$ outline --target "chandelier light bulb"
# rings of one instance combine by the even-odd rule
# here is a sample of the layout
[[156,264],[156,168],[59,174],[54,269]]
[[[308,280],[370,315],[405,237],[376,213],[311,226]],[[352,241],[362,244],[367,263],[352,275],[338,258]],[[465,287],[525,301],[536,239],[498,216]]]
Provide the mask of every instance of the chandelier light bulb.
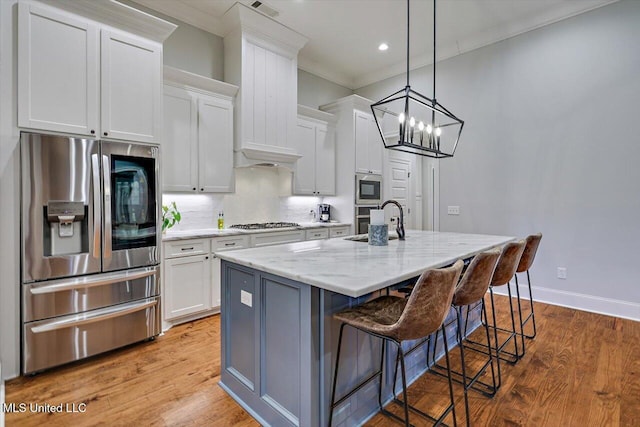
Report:
[[411,117],[409,123],[410,126],[413,127],[415,126],[415,118],[413,117]]
[[439,127],[435,129],[435,132],[436,136],[441,136],[442,132],[442,129]]
[[427,124],[426,129],[427,133],[430,134],[432,133],[433,129],[431,125],[432,124]]
[[405,117],[404,113],[400,113],[399,117],[398,115],[398,120],[401,124],[405,121]]
[[418,124],[418,129],[421,131],[423,131],[425,126],[424,125],[424,124],[421,120]]

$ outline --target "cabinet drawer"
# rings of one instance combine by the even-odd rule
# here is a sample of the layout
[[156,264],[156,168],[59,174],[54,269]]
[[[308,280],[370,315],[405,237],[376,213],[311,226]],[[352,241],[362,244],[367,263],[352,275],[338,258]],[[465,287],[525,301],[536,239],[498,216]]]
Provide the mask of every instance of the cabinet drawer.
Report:
[[346,236],[349,234],[349,227],[336,227],[330,229],[330,233],[329,234],[330,238]]
[[329,230],[325,228],[321,229],[316,229],[306,230],[306,240],[314,240],[325,239],[329,238]]
[[182,240],[167,242],[164,243],[164,258],[167,259],[185,256],[207,254],[210,252],[210,239],[191,239],[187,240]]
[[251,235],[251,247],[258,247],[279,244],[298,242],[305,240],[305,234],[304,230],[296,230],[292,231],[263,233]]
[[248,248],[249,246],[249,236],[232,236],[230,237],[221,237],[212,239],[212,251],[215,252],[237,249]]

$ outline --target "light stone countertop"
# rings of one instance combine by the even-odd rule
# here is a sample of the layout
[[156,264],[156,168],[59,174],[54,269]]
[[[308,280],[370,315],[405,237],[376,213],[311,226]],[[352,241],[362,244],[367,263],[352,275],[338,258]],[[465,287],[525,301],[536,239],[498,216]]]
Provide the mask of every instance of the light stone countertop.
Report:
[[220,230],[216,228],[181,230],[168,230],[163,234],[162,241],[170,241],[190,239],[219,237],[227,236],[273,232],[312,229],[317,228],[332,227],[349,226],[352,224],[335,222],[324,223],[316,222],[309,222],[307,223],[301,223],[296,227],[291,227],[250,230],[227,228]]
[[225,260],[352,297],[358,297],[419,275],[427,269],[449,265],[459,259],[468,258],[478,253],[514,240],[514,237],[502,236],[408,230],[405,241],[390,240],[387,246],[372,246],[367,243],[351,241],[340,238],[310,241],[264,247],[237,250],[216,253],[217,257]]

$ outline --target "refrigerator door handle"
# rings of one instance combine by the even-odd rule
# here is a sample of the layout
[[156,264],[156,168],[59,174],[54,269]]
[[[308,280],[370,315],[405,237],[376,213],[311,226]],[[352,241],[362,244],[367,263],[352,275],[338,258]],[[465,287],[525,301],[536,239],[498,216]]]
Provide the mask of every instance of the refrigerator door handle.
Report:
[[103,176],[104,188],[104,253],[103,255],[105,259],[111,258],[112,248],[112,230],[111,193],[111,187],[109,157],[106,155],[102,155]]
[[144,301],[124,306],[120,305],[101,310],[91,314],[81,314],[69,319],[57,320],[53,320],[44,324],[37,326],[31,328],[31,332],[35,334],[59,330],[91,323],[99,322],[143,310],[157,305],[158,301],[155,299],[151,301]]
[[87,280],[79,279],[64,281],[59,283],[41,286],[33,285],[31,286],[30,293],[34,295],[46,294],[92,287],[100,286],[138,279],[156,275],[158,271],[154,269],[152,270],[143,271],[132,273],[127,272],[123,273],[119,273],[100,278]]
[[100,251],[101,239],[100,241],[101,225],[100,221],[101,215],[100,198],[101,193],[100,188],[100,168],[98,154],[92,154],[91,158],[93,185],[93,239],[92,256],[95,258],[100,258]]

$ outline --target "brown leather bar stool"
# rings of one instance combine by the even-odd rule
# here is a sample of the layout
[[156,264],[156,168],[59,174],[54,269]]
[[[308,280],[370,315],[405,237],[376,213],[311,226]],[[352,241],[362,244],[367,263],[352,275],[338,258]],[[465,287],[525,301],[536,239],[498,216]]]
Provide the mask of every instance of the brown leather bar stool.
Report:
[[[467,323],[462,327],[462,308],[466,307],[468,313],[480,307],[488,348],[491,342],[489,332],[486,309],[484,303],[484,296],[488,289],[501,251],[497,249],[480,253],[473,258],[455,289],[452,304],[456,312],[457,334],[461,359],[462,372],[451,371],[454,375],[453,379],[463,384],[467,425],[469,425],[469,409],[467,393],[469,389],[474,389],[489,397],[494,396],[500,384],[500,379],[496,380],[496,376],[499,372],[499,359],[493,359],[492,352],[487,352],[488,358],[474,375],[468,375],[463,342],[467,332]],[[491,370],[492,384],[488,384],[479,380],[489,366]],[[435,362],[435,354],[439,333],[436,332],[432,355],[434,362],[434,366],[441,370],[445,368]],[[494,365],[494,360],[498,366],[497,371]]]
[[[524,354],[524,340],[522,343],[522,353],[518,350],[517,339],[523,331],[517,332],[512,297],[509,282],[514,275],[520,259],[525,247],[525,240],[519,240],[521,241],[508,243],[503,247],[491,280],[489,289],[491,305],[492,319],[493,323],[488,327],[494,330],[495,347],[487,347],[487,352],[493,351],[495,356],[509,363],[515,364]],[[495,310],[494,294],[493,290],[495,287],[507,285],[508,296],[511,320],[511,328],[509,329],[498,327],[497,324]],[[507,333],[508,337],[500,344],[498,338],[498,331]],[[505,348],[512,339],[515,347],[513,352],[507,351]],[[468,339],[466,342],[485,347],[483,343],[476,342]]]
[[[521,327],[521,337],[526,337],[532,339],[537,335],[534,308],[534,302],[532,297],[532,293],[530,275],[529,271],[533,263],[542,237],[542,233],[539,233],[527,236],[524,251],[520,259],[515,276],[515,283],[518,300],[518,305]],[[518,282],[518,273],[523,273],[526,272],[529,295],[530,307],[530,311],[526,318],[523,321],[522,312]],[[525,334],[524,331],[525,326],[531,319],[533,327],[533,334]]]
[[[517,341],[518,333],[515,325],[514,310],[510,286],[508,286],[510,280],[514,274],[525,247],[525,240],[519,240],[521,241],[508,243],[504,246],[494,272],[489,289],[490,294],[493,325],[495,342],[495,348],[496,356],[510,363],[515,363],[524,355],[525,349],[523,340],[522,344],[522,353],[519,352]],[[511,329],[501,328],[497,326],[495,310],[494,295],[493,289],[498,286],[503,286],[507,285],[508,294],[511,319]],[[498,331],[507,332],[509,335],[502,344],[499,344],[498,337]],[[514,343],[514,352],[510,352],[504,349],[512,339]],[[505,354],[511,358],[502,357],[501,354]]]
[[[450,403],[437,419],[419,410],[408,404],[404,353],[401,344],[404,340],[414,340],[426,337],[442,327],[452,300],[455,286],[459,278],[464,263],[460,260],[450,267],[425,271],[419,278],[411,295],[407,298],[392,296],[383,296],[355,307],[334,314],[334,318],[341,321],[333,383],[328,427],[331,427],[334,409],[370,381],[379,377],[378,400],[382,413],[409,426],[409,409],[434,421],[438,425],[451,411],[456,427],[455,404],[451,375],[449,374]],[[335,396],[343,332],[346,325],[382,339],[380,369],[368,377],[336,402]],[[396,344],[401,368],[404,419],[384,409],[382,402],[382,385],[385,345],[387,341]],[[445,341],[445,351],[448,368],[449,366],[448,347]]]

